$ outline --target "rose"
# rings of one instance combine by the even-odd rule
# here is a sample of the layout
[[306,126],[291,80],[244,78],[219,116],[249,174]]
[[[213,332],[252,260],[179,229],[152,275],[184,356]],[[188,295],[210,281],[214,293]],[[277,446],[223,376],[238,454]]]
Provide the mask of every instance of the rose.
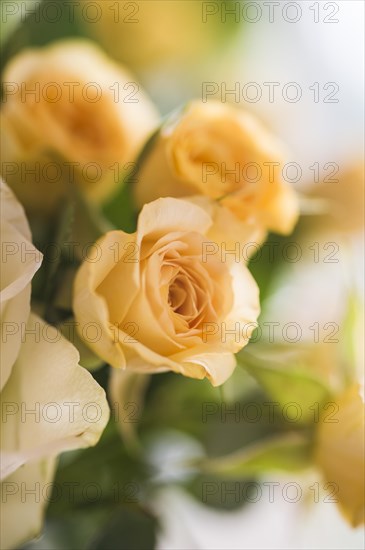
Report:
[[22,207],[16,200],[13,194],[4,182],[0,180],[1,199],[0,203],[1,209],[1,291],[0,295],[1,311],[1,331],[3,336],[0,348],[1,366],[1,391],[10,377],[11,371],[20,349],[22,338],[19,328],[20,323],[25,322],[30,313],[31,280],[42,263],[42,255],[33,245],[31,241],[31,233]]
[[[312,185],[306,192],[310,200],[313,200],[313,206],[320,206],[321,210],[313,218],[312,226],[317,233],[354,233],[359,232],[363,229],[365,217],[364,196],[364,181],[365,177],[364,168],[364,159],[362,158],[347,167],[346,169],[334,174],[319,185]],[[333,168],[336,169],[336,165],[332,163]]]
[[79,182],[88,197],[95,201],[103,200],[117,187],[117,183],[147,136],[155,126],[157,119],[156,110],[133,76],[106,56],[94,44],[81,40],[67,40],[39,49],[29,49],[21,52],[10,61],[4,71],[4,100],[1,112],[3,138],[2,142],[3,174],[27,207],[36,211],[48,211],[65,192],[66,183]]
[[[249,113],[239,108],[213,101],[206,103],[195,101],[187,106],[185,110],[163,126],[158,136],[141,158],[141,165],[135,192],[139,206],[160,196],[175,196],[179,197],[199,194],[206,197],[206,203],[215,209],[215,239],[220,240],[219,233],[223,234],[229,217],[237,227],[244,240],[252,239],[262,241],[267,230],[286,234],[291,232],[298,216],[298,206],[295,192],[281,179],[284,155],[282,145]],[[221,240],[228,239],[224,234]]]
[[146,205],[140,213],[136,232],[130,235],[120,231],[111,231],[98,241],[99,257],[97,262],[84,261],[75,279],[74,296],[74,311],[82,335],[87,323],[97,323],[102,329],[97,341],[88,343],[96,353],[112,366],[146,372],[171,370],[198,379],[208,377],[215,386],[223,383],[231,374],[235,366],[234,354],[246,344],[254,328],[259,311],[258,288],[246,267],[241,263],[231,262],[228,256],[224,262],[214,244],[205,237],[213,221],[203,209],[189,202],[172,198],[163,198]]
[[[235,17],[228,18],[223,26],[219,16],[212,17],[205,13],[206,2],[202,1],[187,2],[183,0],[168,3],[164,0],[155,0],[151,1],[135,0],[130,3],[115,2],[114,0],[98,0],[93,3],[95,11],[99,16],[92,20],[88,16],[88,0],[82,0],[75,5],[75,12],[87,35],[94,37],[113,58],[119,59],[131,67],[146,71],[147,76],[157,77],[157,81],[161,82],[161,78],[168,78],[170,92],[172,86],[176,86],[176,92],[179,92],[178,82],[174,83],[171,74],[176,74],[183,81],[185,74],[197,81],[201,80],[200,63],[221,50],[226,41],[232,40],[241,27],[235,21]],[[116,41],[116,35],[124,38]]]
[[345,517],[354,528],[365,522],[365,480],[364,469],[365,445],[364,436],[365,424],[364,417],[365,409],[363,388],[357,383],[353,383],[338,395],[337,395],[329,410],[325,410],[321,417],[316,433],[316,439],[314,449],[315,460],[321,469],[330,486],[336,484],[333,488],[336,492],[336,498],[340,509]]
[[1,181],[1,291],[0,295],[1,317],[1,434],[0,449],[1,467],[2,519],[1,548],[16,547],[40,532],[47,497],[36,499],[24,499],[20,487],[33,488],[38,484],[42,487],[51,481],[56,455],[63,451],[96,444],[108,420],[109,412],[104,392],[87,371],[78,365],[79,355],[75,347],[41,319],[30,312],[30,283],[41,262],[41,255],[32,244],[29,227],[22,208],[6,185]]
[[[323,407],[315,432],[313,451],[314,460],[321,470],[323,476],[335,493],[334,496],[343,515],[353,528],[365,523],[365,411],[364,386],[364,303],[360,295],[356,295],[356,302],[352,289],[348,299],[346,314],[341,324],[342,333],[348,336],[341,340],[328,358],[330,365],[330,381],[335,388],[333,392],[334,396],[329,404]],[[325,345],[333,347],[333,343]]]

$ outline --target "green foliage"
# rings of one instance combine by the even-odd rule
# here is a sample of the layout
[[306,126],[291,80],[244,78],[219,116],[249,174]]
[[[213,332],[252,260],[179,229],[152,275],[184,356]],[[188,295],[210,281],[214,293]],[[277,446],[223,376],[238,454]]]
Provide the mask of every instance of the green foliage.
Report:
[[89,547],[89,550],[154,550],[156,539],[156,530],[157,524],[155,518],[143,509],[139,507],[129,508],[124,507],[115,511],[102,531],[92,542]]
[[[314,420],[313,407],[316,403],[321,404],[332,395],[330,390],[319,376],[313,373],[301,359],[300,355],[286,352],[278,353],[277,346],[271,345],[266,348],[266,354],[261,355],[242,352],[239,356],[240,364],[254,377],[265,391],[277,404],[286,409],[288,419],[292,415],[295,422],[307,424]],[[256,345],[252,345],[250,349],[254,349]],[[274,349],[277,353],[275,357]]]
[[102,210],[103,214],[116,229],[120,229],[131,234],[136,230],[137,216],[138,213],[133,203],[132,192],[132,187],[136,177],[135,172],[136,171],[134,163],[130,163],[125,168],[125,170],[120,179],[117,192],[103,205]]
[[262,440],[258,443],[247,446],[242,449],[231,454],[219,458],[202,460],[199,464],[200,468],[205,472],[219,474],[222,476],[237,479],[245,479],[249,476],[264,474],[271,471],[275,471],[296,472],[310,466],[311,447],[307,437],[292,433]]

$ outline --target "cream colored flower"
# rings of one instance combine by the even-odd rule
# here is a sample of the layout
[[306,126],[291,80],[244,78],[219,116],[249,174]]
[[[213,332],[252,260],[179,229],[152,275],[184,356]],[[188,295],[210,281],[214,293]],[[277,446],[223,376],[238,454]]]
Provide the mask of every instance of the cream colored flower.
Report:
[[219,253],[215,251],[216,244],[209,241],[206,235],[213,221],[203,209],[189,202],[172,198],[163,198],[146,205],[140,214],[136,233],[130,235],[120,231],[109,232],[98,241],[100,261],[83,263],[76,277],[74,292],[74,311],[81,330],[88,322],[98,323],[102,330],[99,340],[89,344],[98,355],[113,366],[147,372],[170,370],[195,378],[208,377],[214,385],[222,384],[231,374],[235,366],[234,353],[247,344],[259,312],[258,288],[246,267],[241,263],[223,262]]
[[[79,355],[75,347],[61,336],[54,327],[48,325],[30,311],[30,285],[32,277],[40,265],[41,255],[32,245],[29,227],[22,208],[6,185],[1,181],[1,232],[2,242],[0,303],[1,307],[1,408],[0,471],[2,502],[2,520],[1,548],[15,547],[39,533],[46,499],[42,498],[31,502],[22,495],[21,488],[31,488],[36,483],[44,483],[51,480],[54,459],[60,452],[96,444],[108,420],[109,411],[104,392],[87,371],[78,365]],[[14,524],[14,517],[20,520]]]
[[357,527],[365,522],[365,452],[364,440],[365,426],[365,414],[364,397],[358,384],[354,383],[334,399],[333,406],[322,415],[318,426],[315,449],[315,460],[322,470],[328,482],[334,484],[335,497],[343,514],[353,527]]
[[22,337],[19,327],[20,323],[26,322],[30,312],[31,280],[42,263],[42,255],[32,244],[30,230],[22,207],[16,200],[13,194],[4,182],[0,179],[1,235],[1,279],[0,296],[1,328],[2,340],[0,348],[1,366],[1,378],[0,391],[4,387],[10,377],[11,371],[20,349]]
[[[185,196],[203,194],[211,202],[216,201],[225,211],[215,215],[226,219],[229,213],[235,218],[233,222],[241,228],[240,232],[244,240],[251,235],[251,239],[263,240],[267,230],[287,234],[291,232],[298,216],[298,204],[295,192],[282,180],[281,173],[284,163],[284,155],[281,144],[249,113],[239,108],[214,101],[206,103],[195,101],[187,106],[185,111],[163,127],[158,137],[142,160],[135,193],[137,201],[140,205],[161,196]],[[225,227],[220,227],[218,231],[223,231]]]
[[17,548],[25,542],[39,536],[42,528],[47,501],[51,498],[52,482],[56,467],[57,460],[53,458],[43,459],[26,463],[9,476],[0,485],[0,491],[2,502],[0,512],[1,524],[3,528],[0,532],[0,540],[1,548],[5,550]]
[[156,124],[158,117],[154,107],[132,75],[111,60],[93,43],[82,40],[65,40],[40,49],[29,49],[21,52],[10,61],[4,71],[4,100],[1,112],[3,143],[2,152],[3,174],[25,204],[36,211],[49,208],[65,193],[65,184],[78,181],[90,199],[98,201],[103,199],[116,188],[126,164],[132,161],[140,146]]

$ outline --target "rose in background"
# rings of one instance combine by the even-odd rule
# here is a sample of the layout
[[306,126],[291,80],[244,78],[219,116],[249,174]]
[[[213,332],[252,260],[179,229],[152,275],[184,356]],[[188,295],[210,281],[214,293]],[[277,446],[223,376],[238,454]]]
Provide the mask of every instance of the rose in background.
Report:
[[289,235],[298,219],[298,202],[295,191],[282,180],[280,167],[284,164],[285,154],[283,145],[261,125],[257,119],[242,109],[215,101],[205,103],[194,101],[181,112],[168,120],[141,155],[140,164],[135,192],[137,204],[141,205],[162,196],[193,196],[199,194],[206,199],[200,199],[200,204],[209,210],[215,222],[210,234],[213,240],[229,243],[233,241],[255,242],[262,243],[268,230]]
[[[12,548],[39,534],[47,501],[43,488],[52,481],[56,456],[63,451],[95,445],[108,421],[109,411],[104,391],[86,370],[78,365],[79,355],[75,347],[30,310],[31,280],[40,265],[42,257],[32,244],[30,231],[23,209],[7,186],[1,181],[1,245],[2,249],[1,268],[1,406],[2,410],[0,451],[1,459],[1,483],[0,488],[2,496],[1,517],[2,528],[1,548]],[[24,498],[20,487],[33,488],[37,485],[42,488],[42,498],[35,499]]]
[[340,509],[351,526],[356,527],[365,523],[365,481],[364,466],[365,448],[364,444],[365,422],[365,412],[363,386],[355,382],[338,395],[335,401],[338,408],[337,422],[326,422],[326,413],[322,418],[317,430],[315,449],[315,461],[321,469],[326,480],[337,484],[338,492],[337,496]]
[[359,160],[341,170],[337,177],[330,183],[321,182],[320,185],[310,185],[306,191],[308,197],[322,200],[322,211],[313,220],[313,224],[318,227],[321,232],[325,231],[329,234],[343,235],[344,234],[352,235],[360,234],[364,227],[365,182],[364,163],[364,158],[359,158]]
[[[41,265],[42,255],[32,244],[30,230],[22,207],[6,184],[1,179],[1,244],[2,248],[1,265],[1,307],[2,329],[8,321],[18,325],[23,321],[27,319],[30,313],[31,281],[34,275]],[[11,336],[2,339],[1,354],[1,390],[9,379],[14,362],[19,353],[21,342],[21,332],[15,328]],[[29,254],[24,253],[29,250]]]
[[[302,217],[294,237],[301,259],[288,265],[273,277],[270,295],[263,308],[261,320],[263,324],[275,320],[280,327],[295,321],[300,330],[300,343],[296,344],[288,363],[293,370],[293,365],[301,365],[327,388],[331,396],[330,404],[320,414],[314,426],[313,441],[313,462],[321,474],[324,482],[335,484],[337,505],[343,516],[352,527],[357,527],[365,523],[365,478],[364,474],[365,444],[364,440],[365,426],[363,382],[364,348],[364,309],[363,276],[364,174],[362,163],[358,162],[340,170],[331,183],[321,181],[315,185],[307,186],[306,195],[318,208],[318,214]],[[276,336],[276,344],[286,345],[279,330]],[[301,348],[312,350],[306,359],[300,356]],[[333,333],[330,337],[326,331],[329,327]],[[316,326],[319,332],[315,337],[313,331]],[[303,383],[298,380],[296,386]],[[309,393],[313,403],[313,394]]]
[[[230,376],[236,365],[234,354],[246,345],[255,327],[259,311],[258,287],[244,264],[222,260],[214,244],[206,236],[213,221],[203,209],[189,202],[172,198],[164,198],[146,205],[140,213],[136,232],[132,235],[119,231],[109,232],[97,242],[100,253],[98,262],[84,262],[76,277],[74,292],[74,311],[81,335],[85,324],[96,321],[102,328],[102,336],[97,342],[89,344],[99,356],[114,367],[133,369],[142,372],[158,372],[169,370],[198,379],[208,377],[213,385],[220,385]],[[238,323],[240,328],[238,341],[236,327]]]
[[74,39],[61,41],[42,48],[24,50],[11,59],[4,72],[4,99],[1,111],[2,140],[2,173],[30,213],[53,213],[61,198],[65,196],[68,185],[79,185],[90,200],[100,202],[116,190],[121,176],[156,123],[158,116],[154,107],[133,76],[124,68],[111,61],[96,45],[87,41]]
[[[364,444],[365,424],[365,414],[362,371],[363,357],[358,340],[364,329],[362,318],[354,321],[355,312],[342,321],[340,332],[342,339],[332,343],[314,342],[309,341],[298,343],[293,347],[289,344],[274,344],[270,346],[259,346],[252,351],[254,356],[257,352],[256,361],[248,367],[250,374],[256,378],[274,402],[284,407],[288,402],[299,406],[300,416],[298,423],[307,424],[310,447],[308,467],[319,477],[324,488],[331,488],[335,492],[333,501],[349,524],[356,528],[365,522],[365,485],[364,466],[365,448]],[[266,469],[271,470],[268,463]]]
[[[135,1],[131,2],[122,0],[97,0],[95,11],[98,15],[95,22],[90,22],[91,16],[86,12],[87,0],[82,0],[77,6],[77,12],[84,30],[99,41],[110,55],[134,68],[149,72],[152,68],[156,71],[165,64],[172,68],[171,64],[178,65],[181,71],[190,68],[218,50],[224,41],[230,39],[241,27],[235,23],[235,18],[227,18],[227,24],[222,25],[219,10],[229,10],[235,7],[233,1],[225,0],[213,3],[209,6],[202,0],[191,2],[177,0],[172,4],[161,0]],[[122,36],[124,40],[116,40],[115,36]]]

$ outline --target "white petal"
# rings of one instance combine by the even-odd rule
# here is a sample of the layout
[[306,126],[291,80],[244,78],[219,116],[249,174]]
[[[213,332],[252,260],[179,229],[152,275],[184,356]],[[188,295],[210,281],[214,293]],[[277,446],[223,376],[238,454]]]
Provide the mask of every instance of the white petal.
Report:
[[35,273],[41,265],[42,256],[32,244],[29,226],[22,207],[5,183],[1,181],[0,193],[1,205],[1,260],[0,269],[1,273],[0,300],[1,322],[0,330],[2,343],[0,352],[1,366],[0,389],[4,387],[10,375],[12,367],[19,352],[21,341],[21,325],[26,323],[30,312],[30,296],[31,290],[30,283]]
[[27,334],[9,380],[1,394],[2,409],[1,456],[1,478],[8,476],[21,465],[31,460],[57,455],[62,451],[95,445],[99,438],[109,418],[109,410],[104,391],[94,380],[88,371],[78,365],[79,355],[75,347],[37,316],[31,313],[26,330],[35,332]]
[[30,230],[23,207],[18,201],[13,193],[5,182],[0,177],[0,200],[1,220],[6,221],[11,225],[15,227],[20,234],[27,240],[31,241],[31,234]]
[[[4,550],[20,547],[23,543],[34,538],[40,534],[42,528],[44,512],[51,494],[51,488],[50,484],[52,480],[56,461],[52,459],[29,463],[20,468],[4,481],[0,485],[1,499],[2,503],[1,510],[1,516],[0,547]],[[30,493],[34,490],[34,494]]]

